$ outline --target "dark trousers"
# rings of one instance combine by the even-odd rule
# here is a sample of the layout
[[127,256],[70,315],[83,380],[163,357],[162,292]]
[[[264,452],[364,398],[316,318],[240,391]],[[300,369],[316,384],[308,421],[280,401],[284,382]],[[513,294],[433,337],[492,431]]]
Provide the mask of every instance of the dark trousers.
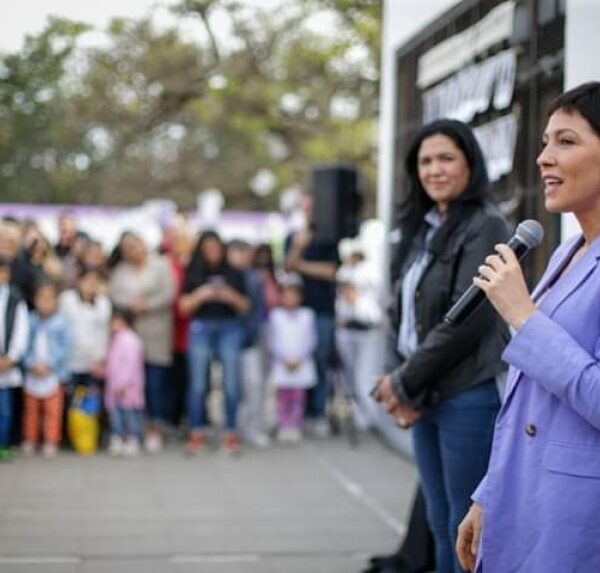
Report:
[[186,397],[188,385],[188,373],[187,352],[174,352],[173,357],[173,363],[170,372],[169,381],[170,393],[170,401],[167,413],[167,421],[174,426],[178,426],[184,421],[186,406]]
[[371,565],[364,573],[426,573],[435,570],[435,547],[433,538],[427,521],[425,500],[421,488],[418,487],[415,495],[409,520],[407,533],[396,552],[390,555],[375,557],[371,558]]

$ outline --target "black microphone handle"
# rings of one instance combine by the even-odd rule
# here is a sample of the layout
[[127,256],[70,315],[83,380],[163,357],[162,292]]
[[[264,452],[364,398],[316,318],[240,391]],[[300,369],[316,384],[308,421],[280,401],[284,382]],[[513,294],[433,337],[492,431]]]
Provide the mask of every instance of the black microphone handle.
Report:
[[[445,323],[453,325],[457,325],[461,323],[477,309],[485,299],[485,293],[473,283],[463,294],[447,313],[444,318]],[[519,237],[514,235],[507,244],[514,252],[519,261],[529,252],[530,247],[522,241]]]

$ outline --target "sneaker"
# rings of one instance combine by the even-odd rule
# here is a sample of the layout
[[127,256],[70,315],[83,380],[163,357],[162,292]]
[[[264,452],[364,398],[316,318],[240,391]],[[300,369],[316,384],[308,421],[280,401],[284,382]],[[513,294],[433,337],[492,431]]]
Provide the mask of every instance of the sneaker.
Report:
[[57,454],[57,446],[54,444],[50,444],[48,443],[43,445],[42,452],[43,457],[47,459],[55,458]]
[[3,447],[1,448],[0,449],[0,462],[2,463],[6,463],[11,461],[12,459],[12,454],[9,448]]
[[116,435],[112,435],[110,438],[109,449],[108,447],[108,452],[111,457],[120,457],[124,452],[124,444],[123,440],[120,436]]
[[241,452],[241,447],[240,440],[237,434],[233,432],[227,432],[224,436],[223,441],[223,445],[226,453],[230,455],[239,455]]
[[300,442],[302,438],[302,435],[300,430],[296,428],[283,428],[277,431],[277,439],[279,443],[286,444],[296,444]]
[[192,431],[190,434],[187,442],[185,448],[185,454],[191,456],[196,455],[206,448],[206,437],[204,432]]
[[331,434],[331,428],[329,423],[327,419],[323,418],[318,418],[320,419],[315,419],[312,425],[312,432],[314,437],[321,439],[328,438]]
[[271,441],[267,435],[263,432],[256,432],[246,436],[246,441],[251,445],[259,449],[264,449],[269,447]]
[[33,456],[35,452],[35,444],[32,442],[26,441],[22,443],[21,447],[21,451],[24,456],[29,457]]
[[159,432],[155,431],[150,431],[146,436],[144,442],[144,446],[147,452],[151,454],[155,454],[160,452],[163,447],[163,441],[162,436]]
[[123,447],[123,454],[127,457],[137,457],[140,453],[140,441],[134,437],[128,438]]

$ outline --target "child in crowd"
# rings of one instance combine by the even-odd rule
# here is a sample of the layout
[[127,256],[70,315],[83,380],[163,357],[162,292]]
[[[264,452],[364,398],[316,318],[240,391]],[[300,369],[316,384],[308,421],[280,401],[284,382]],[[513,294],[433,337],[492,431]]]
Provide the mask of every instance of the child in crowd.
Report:
[[17,291],[9,285],[11,274],[9,259],[0,256],[0,462],[8,461],[12,458],[9,449],[14,407],[13,399],[14,387],[22,385],[22,376],[19,364],[26,350],[28,338],[28,318],[26,304]]
[[31,455],[36,448],[41,426],[43,429],[43,454],[47,457],[55,457],[62,433],[63,383],[68,379],[68,361],[71,343],[70,333],[67,321],[58,311],[58,294],[56,286],[49,282],[41,282],[34,291],[34,310],[30,317],[30,334],[28,347],[25,357],[24,423],[23,427],[24,441],[22,446],[24,454]]
[[139,454],[142,431],[142,413],[144,406],[144,347],[140,336],[133,330],[134,314],[127,309],[114,309],[110,324],[112,336],[106,359],[106,373],[105,403],[109,415],[111,430],[109,453],[113,456],[134,456]]
[[301,440],[306,398],[306,389],[315,385],[317,378],[316,369],[313,357],[317,342],[316,318],[313,310],[302,306],[303,293],[299,280],[289,279],[282,291],[282,305],[271,312],[268,325],[268,344],[273,362],[271,377],[276,387],[278,441],[295,443]]

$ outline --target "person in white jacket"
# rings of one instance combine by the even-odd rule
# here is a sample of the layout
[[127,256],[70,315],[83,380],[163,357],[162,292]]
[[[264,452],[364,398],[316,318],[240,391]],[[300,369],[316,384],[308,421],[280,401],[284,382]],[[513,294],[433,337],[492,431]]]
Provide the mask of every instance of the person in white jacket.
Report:
[[103,368],[107,350],[109,334],[109,322],[111,314],[111,305],[108,297],[101,292],[102,277],[99,270],[92,268],[83,268],[78,274],[76,288],[67,290],[60,295],[59,304],[60,311],[67,319],[72,334],[73,344],[69,358],[69,373],[71,377],[69,385],[70,393],[74,386],[81,385],[88,387],[98,383],[103,376]]
[[316,316],[313,310],[302,306],[302,288],[299,281],[289,281],[282,289],[282,305],[271,312],[268,325],[268,347],[272,357],[272,365],[271,378],[276,388],[277,420],[278,440],[284,442],[297,442],[301,439],[306,400],[306,390],[316,384],[317,378],[316,366],[313,357],[317,342]]

